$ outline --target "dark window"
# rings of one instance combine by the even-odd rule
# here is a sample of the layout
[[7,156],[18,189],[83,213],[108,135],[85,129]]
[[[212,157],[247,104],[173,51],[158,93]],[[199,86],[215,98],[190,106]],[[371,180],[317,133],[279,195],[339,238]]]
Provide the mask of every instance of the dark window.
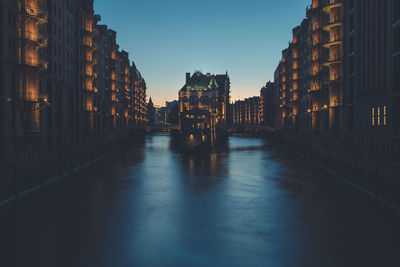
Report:
[[400,26],[399,26],[394,29],[394,52],[400,52]]
[[354,97],[355,87],[354,76],[349,79],[349,102],[350,104],[354,103]]
[[354,15],[350,15],[349,18],[349,28],[350,32],[354,30],[354,21],[355,23],[354,19]]
[[[0,101],[0,140],[2,135],[3,137],[4,133],[4,125],[5,121],[4,116],[4,102],[2,101]],[[1,154],[1,149],[0,152]]]
[[354,7],[354,0],[349,0],[349,8],[351,11]]
[[3,10],[3,5],[4,4],[0,3],[0,27],[3,27],[3,17],[4,19]]
[[354,60],[354,56],[351,56],[349,59],[349,70],[350,74],[354,74],[355,69],[354,64],[355,66]]
[[13,25],[13,15],[12,15],[13,13],[11,9],[9,9],[8,12],[8,23],[11,28]]
[[8,48],[9,52],[9,55],[12,55],[14,50],[13,45],[13,41],[11,37],[9,38],[8,39],[8,44],[9,48],[8,46],[9,50]]
[[400,19],[400,0],[393,0],[393,6],[394,4],[393,8],[394,16],[394,21],[396,21]]
[[4,140],[1,136],[0,139],[0,160],[4,160],[5,150],[4,152],[5,147],[4,146]]
[[394,81],[393,80],[394,90],[396,92],[400,92],[400,75],[398,75],[400,72],[400,55],[397,55],[394,59],[393,73],[393,77]]
[[352,106],[350,107],[349,108],[349,130],[352,131],[354,130],[354,107]]
[[400,136],[400,97],[395,97],[397,98],[393,98],[393,109],[392,114],[393,118],[392,120],[394,133],[394,136]]

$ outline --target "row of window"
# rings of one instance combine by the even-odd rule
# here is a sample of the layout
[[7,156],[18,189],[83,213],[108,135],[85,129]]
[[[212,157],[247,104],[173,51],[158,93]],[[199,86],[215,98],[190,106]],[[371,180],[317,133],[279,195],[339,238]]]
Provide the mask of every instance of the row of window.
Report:
[[376,126],[386,126],[387,124],[387,107],[385,106],[381,107],[372,107],[371,110],[371,126],[375,127]]

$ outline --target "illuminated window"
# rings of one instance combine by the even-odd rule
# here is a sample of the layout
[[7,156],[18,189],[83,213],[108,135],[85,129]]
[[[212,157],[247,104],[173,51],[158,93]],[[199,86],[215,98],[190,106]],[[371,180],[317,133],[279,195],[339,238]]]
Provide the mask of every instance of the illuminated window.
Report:
[[384,106],[383,111],[383,117],[384,123],[383,121],[385,127],[387,124],[387,108],[388,107]]
[[380,112],[380,107],[378,107],[377,110],[377,125],[380,126],[381,119],[380,116],[381,115]]
[[371,124],[372,122],[372,126],[375,126],[375,109],[376,108],[372,107],[371,116],[372,120]]

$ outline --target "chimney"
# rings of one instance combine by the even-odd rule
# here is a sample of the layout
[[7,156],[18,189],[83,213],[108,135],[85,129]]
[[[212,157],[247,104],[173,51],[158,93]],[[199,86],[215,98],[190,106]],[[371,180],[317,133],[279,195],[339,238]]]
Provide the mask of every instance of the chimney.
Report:
[[190,73],[186,73],[186,82],[188,83],[190,79]]

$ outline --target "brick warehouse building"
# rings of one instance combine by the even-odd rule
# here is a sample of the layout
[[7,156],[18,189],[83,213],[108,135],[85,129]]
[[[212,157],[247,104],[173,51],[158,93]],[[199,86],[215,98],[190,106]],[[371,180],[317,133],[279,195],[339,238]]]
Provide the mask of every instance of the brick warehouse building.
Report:
[[316,157],[341,171],[345,170],[354,177],[364,177],[356,182],[376,191],[376,184],[383,184],[377,187],[399,188],[397,179],[389,179],[397,176],[400,159],[400,6],[400,0],[377,1],[373,0],[313,0],[310,7],[306,11],[306,17],[301,24],[293,29],[293,38],[289,45],[282,53],[282,58],[274,75],[275,93],[279,95],[279,110],[272,115],[280,119],[280,126],[286,140],[310,152],[312,157]]
[[250,97],[252,98],[247,98],[241,101],[241,100],[237,101],[236,100],[234,104],[232,104],[233,116],[233,126],[242,126],[247,125],[247,126],[251,125],[255,126],[260,124],[261,117],[260,110],[261,109],[260,102],[260,97]]
[[1,36],[0,59],[0,166],[2,173],[0,180],[0,201],[14,196],[90,161],[99,158],[114,143],[127,135],[130,129],[146,124],[146,83],[134,63],[130,62],[128,52],[120,51],[116,41],[116,32],[109,29],[104,25],[98,25],[101,16],[94,15],[93,0],[52,1],[38,0],[0,0],[0,32]]
[[213,75],[210,73],[204,74],[198,71],[191,75],[190,73],[186,73],[186,83],[179,92],[179,125],[181,129],[189,127],[194,123],[193,120],[197,120],[197,116],[202,116],[201,121],[202,127],[209,128],[213,128],[225,130],[229,124],[228,119],[231,117],[229,108],[230,90],[230,79],[228,73],[220,75]]

